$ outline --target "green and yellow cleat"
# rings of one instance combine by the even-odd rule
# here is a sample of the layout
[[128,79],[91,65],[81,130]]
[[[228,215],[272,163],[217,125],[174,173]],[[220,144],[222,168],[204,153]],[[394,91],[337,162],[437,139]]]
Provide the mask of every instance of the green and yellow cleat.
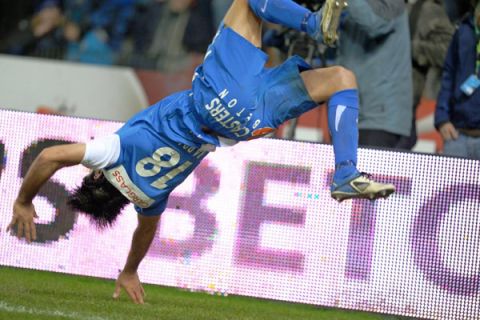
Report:
[[350,199],[357,199],[361,198],[365,199],[374,200],[381,198],[386,198],[396,191],[394,184],[385,184],[376,182],[370,179],[370,175],[363,173],[357,175],[352,178],[347,180],[340,184],[332,183],[331,188],[331,197],[340,202]]
[[321,10],[321,27],[323,38],[323,42],[327,45],[331,47],[335,45],[336,41],[338,40],[338,36],[337,32],[340,21],[340,17],[344,8],[348,6],[347,0],[326,0]]

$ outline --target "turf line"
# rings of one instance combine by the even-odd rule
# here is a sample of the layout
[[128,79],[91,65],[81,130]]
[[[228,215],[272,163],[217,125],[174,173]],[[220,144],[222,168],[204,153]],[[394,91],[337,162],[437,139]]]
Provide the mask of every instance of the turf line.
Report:
[[35,315],[39,315],[61,317],[78,320],[110,320],[107,318],[96,316],[90,316],[79,313],[73,312],[64,312],[57,310],[49,310],[33,308],[29,308],[24,306],[18,305],[11,305],[4,302],[0,300],[0,311],[4,311],[9,312]]

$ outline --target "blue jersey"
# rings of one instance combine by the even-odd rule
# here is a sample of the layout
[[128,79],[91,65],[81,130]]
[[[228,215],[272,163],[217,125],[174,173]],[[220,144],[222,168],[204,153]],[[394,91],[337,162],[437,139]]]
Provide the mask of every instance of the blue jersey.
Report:
[[300,75],[301,71],[311,68],[300,57],[293,57],[279,67],[268,69],[264,67],[268,56],[230,28],[221,27],[214,41],[208,50],[203,65],[197,68],[191,90],[181,92],[168,97],[133,117],[117,133],[120,138],[121,147],[120,156],[116,163],[104,170],[106,178],[131,201],[139,213],[146,215],[159,215],[165,209],[169,193],[184,180],[208,153],[201,145],[209,144],[219,146],[218,135],[238,141],[262,136],[272,131],[285,121],[301,114],[317,105],[309,96]]
[[310,69],[309,65],[302,59],[295,56],[276,68],[266,68],[265,64],[268,58],[266,54],[230,28],[222,26],[208,49],[204,62],[196,71],[193,82],[194,107],[204,125],[221,136],[240,141],[261,136],[272,131],[287,120],[297,117],[301,114],[317,106],[311,99],[300,75],[301,71]]
[[117,131],[120,138],[120,156],[116,162],[104,170],[105,177],[125,196],[135,204],[135,210],[144,215],[159,215],[165,210],[169,193],[185,179],[208,153],[200,147],[211,140],[212,143],[216,141],[213,137],[204,134],[198,121],[191,113],[192,96],[190,91],[185,91],[173,95],[146,109],[136,115]]

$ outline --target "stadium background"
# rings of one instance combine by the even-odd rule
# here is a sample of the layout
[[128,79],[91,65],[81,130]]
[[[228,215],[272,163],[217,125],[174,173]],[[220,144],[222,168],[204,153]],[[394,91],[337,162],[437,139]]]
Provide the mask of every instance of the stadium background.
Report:
[[[5,92],[0,97],[0,105],[31,112],[55,113],[112,120],[124,121],[137,112],[170,94],[190,87],[192,74],[198,60],[194,61],[188,68],[175,73],[162,73],[154,70],[134,69],[126,67],[112,67],[108,69],[89,65],[80,65],[40,59],[19,58],[8,55],[0,55],[0,66],[2,70],[0,77],[0,85]],[[417,110],[417,125],[419,136],[419,140],[414,150],[419,152],[434,153],[442,149],[442,141],[433,124],[433,117],[435,101],[425,98]],[[300,117],[297,132],[297,139],[302,141],[323,142],[330,143],[328,131],[326,108],[317,108],[305,114]],[[24,95],[35,88],[37,95]],[[280,130],[276,135],[281,138],[284,131]],[[113,107],[116,112],[110,112]],[[33,74],[30,70],[37,70]]]
[[[115,279],[124,262],[135,221],[135,211],[129,206],[114,229],[100,233],[83,217],[65,207],[65,197],[87,171],[80,167],[60,171],[42,191],[35,203],[40,216],[38,241],[29,245],[4,232],[11,216],[11,207],[27,167],[43,147],[64,142],[83,141],[112,132],[132,115],[170,93],[189,87],[194,68],[202,56],[193,52],[188,63],[174,73],[121,66],[98,66],[46,59],[58,56],[47,51],[34,57],[0,55],[0,108],[25,112],[0,111],[0,188],[3,200],[0,205],[0,278],[4,287],[0,294],[0,318],[38,319],[67,318],[77,319],[158,318],[158,305],[171,304],[180,311],[164,310],[165,318],[232,319],[336,319],[376,318],[374,314],[346,313],[320,309],[302,309],[302,305],[272,304],[269,311],[259,311],[262,301],[228,300],[232,294],[340,309],[349,309],[426,319],[480,319],[480,217],[480,165],[478,161],[432,155],[442,149],[441,140],[433,127],[434,100],[424,99],[417,113],[420,140],[415,150],[431,155],[369,149],[360,150],[361,169],[373,173],[376,179],[395,181],[400,191],[387,201],[375,203],[353,201],[339,205],[328,197],[328,184],[333,154],[330,146],[317,143],[329,142],[325,107],[301,116],[297,138],[314,143],[265,140],[241,145],[214,153],[174,195],[164,216],[154,244],[139,273],[146,283],[184,289],[182,294],[151,287],[153,305],[139,311],[125,308],[126,300],[119,306],[105,300],[113,287],[93,279],[73,278],[7,268],[12,267],[111,279]],[[231,301],[234,306],[245,304],[245,312],[228,311],[219,301]],[[206,308],[180,309],[181,300],[209,306],[216,311]],[[211,299],[187,291],[201,291],[217,295]],[[87,282],[79,296],[68,294]],[[68,116],[41,115],[37,113],[60,114]]]

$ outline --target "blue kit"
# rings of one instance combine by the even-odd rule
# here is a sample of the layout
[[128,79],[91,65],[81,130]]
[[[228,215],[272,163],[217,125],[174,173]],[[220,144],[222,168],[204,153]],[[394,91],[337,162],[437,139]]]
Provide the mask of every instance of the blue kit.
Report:
[[159,215],[164,211],[169,195],[175,187],[182,183],[207,154],[205,145],[220,146],[218,135],[238,141],[260,137],[271,132],[285,121],[295,117],[317,106],[309,96],[300,75],[300,71],[311,69],[300,57],[293,57],[277,68],[266,68],[267,55],[231,29],[222,26],[207,52],[204,63],[195,72],[192,89],[171,95],[136,115],[125,124],[117,133],[120,137],[121,145],[121,153],[117,162],[103,171],[110,182],[135,204],[136,211],[144,215]]

